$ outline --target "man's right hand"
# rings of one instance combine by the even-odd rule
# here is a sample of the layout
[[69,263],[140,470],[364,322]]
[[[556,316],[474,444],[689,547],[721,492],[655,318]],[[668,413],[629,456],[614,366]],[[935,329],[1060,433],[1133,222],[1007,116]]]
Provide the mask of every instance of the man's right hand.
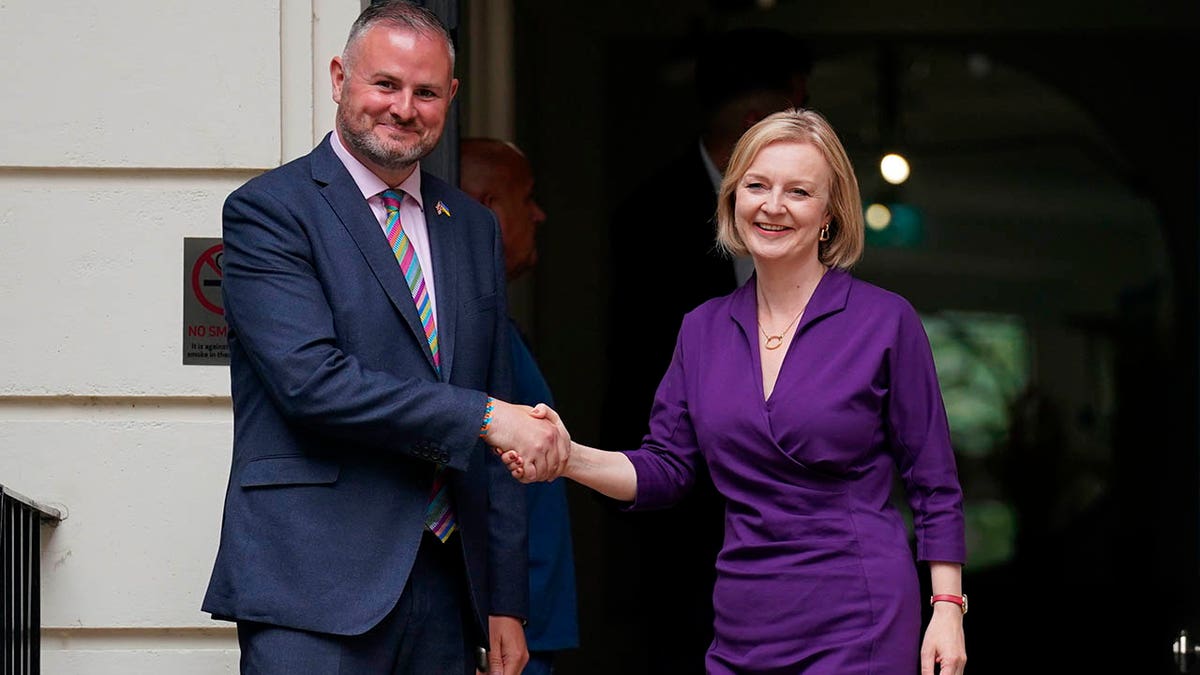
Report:
[[484,440],[500,454],[515,452],[520,458],[522,482],[528,482],[552,479],[560,475],[570,454],[571,444],[569,434],[556,416],[539,416],[534,414],[534,409],[527,406],[516,405],[496,400],[491,425]]

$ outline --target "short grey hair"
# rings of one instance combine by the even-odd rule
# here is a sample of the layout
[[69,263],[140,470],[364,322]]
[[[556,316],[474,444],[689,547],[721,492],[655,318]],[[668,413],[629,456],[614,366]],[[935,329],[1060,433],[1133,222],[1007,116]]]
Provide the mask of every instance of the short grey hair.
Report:
[[343,63],[349,68],[350,55],[359,39],[370,29],[378,25],[385,25],[396,28],[406,29],[425,36],[439,38],[445,42],[449,54],[452,73],[454,68],[456,53],[454,43],[449,31],[436,14],[427,8],[405,0],[390,0],[386,2],[372,4],[362,11],[352,26],[342,56]]

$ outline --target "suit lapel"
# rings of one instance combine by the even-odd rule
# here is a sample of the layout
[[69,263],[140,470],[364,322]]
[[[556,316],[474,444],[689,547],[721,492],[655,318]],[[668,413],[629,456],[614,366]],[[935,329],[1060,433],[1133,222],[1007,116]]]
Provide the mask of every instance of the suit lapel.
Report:
[[457,262],[463,259],[459,254],[456,219],[461,216],[439,207],[446,197],[443,182],[424,172],[421,179],[424,211],[433,261],[439,341],[439,356],[442,381],[449,381],[453,365],[457,311],[459,300]]
[[[435,367],[425,334],[411,294],[397,261],[378,222],[354,181],[331,148],[328,136],[312,153],[313,179],[322,186],[320,191],[354,241],[390,300],[402,316],[422,349],[431,368]],[[438,292],[440,306],[441,289],[439,285]]]

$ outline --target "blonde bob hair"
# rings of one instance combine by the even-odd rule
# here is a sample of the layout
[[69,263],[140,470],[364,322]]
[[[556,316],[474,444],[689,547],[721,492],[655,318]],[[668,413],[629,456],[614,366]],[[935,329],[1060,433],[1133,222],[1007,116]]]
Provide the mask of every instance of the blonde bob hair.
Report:
[[862,256],[865,234],[859,186],[850,161],[837,135],[824,117],[815,111],[806,109],[789,109],[768,116],[747,130],[735,146],[719,191],[717,211],[717,241],[720,248],[733,255],[746,255],[748,251],[735,225],[735,205],[737,188],[756,156],[767,145],[778,142],[797,142],[810,144],[819,150],[832,171],[829,204],[830,216],[829,239],[818,243],[818,256],[820,263],[845,269],[855,264]]

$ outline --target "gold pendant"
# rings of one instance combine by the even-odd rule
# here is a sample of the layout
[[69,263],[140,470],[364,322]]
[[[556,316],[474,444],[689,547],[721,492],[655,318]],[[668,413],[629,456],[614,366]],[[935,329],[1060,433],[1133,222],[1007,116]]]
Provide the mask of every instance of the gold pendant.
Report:
[[783,335],[778,335],[774,336],[767,336],[764,347],[768,350],[776,350],[782,345],[783,339]]

